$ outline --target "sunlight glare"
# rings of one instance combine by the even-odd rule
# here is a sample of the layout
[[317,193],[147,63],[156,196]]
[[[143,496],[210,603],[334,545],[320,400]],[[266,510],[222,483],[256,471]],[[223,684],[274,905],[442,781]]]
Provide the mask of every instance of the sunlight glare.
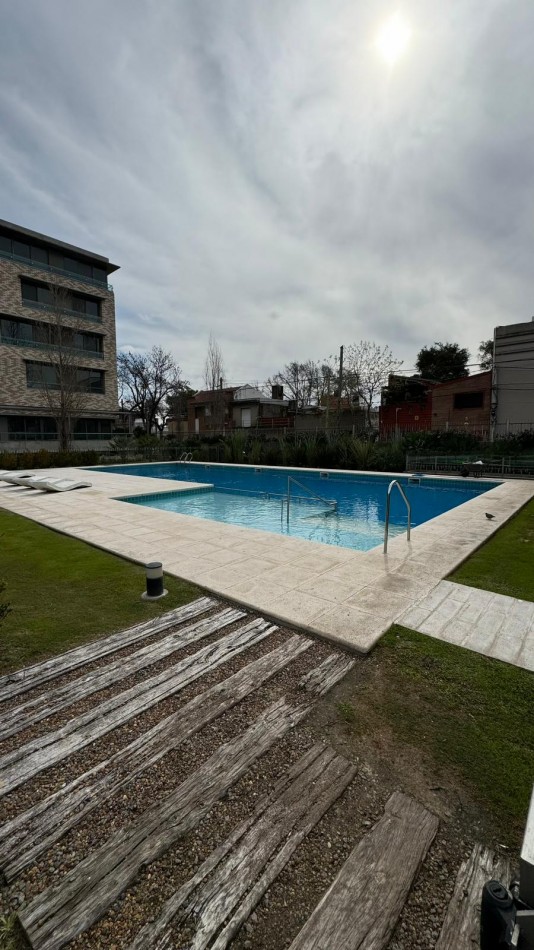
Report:
[[389,18],[382,26],[377,36],[375,45],[378,51],[381,56],[389,66],[393,66],[402,56],[406,52],[412,35],[412,31],[408,23],[397,13]]

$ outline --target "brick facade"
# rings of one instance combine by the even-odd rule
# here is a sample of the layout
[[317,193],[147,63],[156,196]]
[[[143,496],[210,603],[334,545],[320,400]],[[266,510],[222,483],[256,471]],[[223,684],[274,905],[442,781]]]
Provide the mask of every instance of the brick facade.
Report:
[[[88,393],[83,395],[83,407],[78,418],[114,419],[118,411],[116,363],[116,340],[114,294],[105,283],[90,282],[69,274],[52,271],[48,267],[0,256],[0,318],[13,317],[40,324],[46,333],[46,326],[53,326],[57,321],[56,313],[40,304],[23,301],[21,289],[21,278],[75,292],[100,300],[100,320],[69,313],[61,314],[61,326],[80,332],[96,334],[102,338],[102,356],[93,355],[89,352],[76,354],[76,363],[80,368],[98,370],[104,373],[104,393]],[[45,390],[27,387],[26,362],[50,363],[50,351],[28,341],[11,344],[0,339],[0,448],[21,448],[25,446],[7,446],[8,417],[51,417]],[[47,443],[45,447],[54,448],[55,444]]]
[[[432,391],[432,429],[460,429],[467,426],[470,431],[478,429],[487,434],[490,420],[491,392],[491,372],[487,371],[438,384]],[[480,394],[480,406],[472,406],[468,404],[469,398],[465,400],[467,404],[464,406],[460,405],[462,397],[473,397]]]

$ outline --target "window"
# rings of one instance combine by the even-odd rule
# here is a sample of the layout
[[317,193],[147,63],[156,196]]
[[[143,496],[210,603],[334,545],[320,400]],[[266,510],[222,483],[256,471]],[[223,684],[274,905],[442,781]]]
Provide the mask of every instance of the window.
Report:
[[33,389],[41,389],[45,388],[58,389],[57,371],[55,367],[50,364],[27,361],[26,366],[27,387]]
[[8,438],[12,441],[49,441],[57,438],[57,427],[54,419],[43,417],[26,417],[8,417]]
[[[27,386],[31,389],[47,389],[56,390],[60,389],[57,369],[55,365],[40,362],[26,361],[26,368]],[[104,383],[104,371],[78,367],[75,371],[76,375],[76,387],[78,391],[83,392],[100,394],[105,392]]]
[[18,257],[29,259],[30,257],[30,245],[26,243],[13,240],[13,254]]
[[110,439],[112,434],[112,427],[111,420],[89,419],[79,419],[76,423],[74,433],[74,438],[81,440],[95,440]]
[[84,368],[78,368],[76,372],[77,383],[79,391],[91,393],[104,393],[104,375],[103,371]]
[[73,338],[73,346],[78,349],[82,349],[88,353],[96,353],[101,354],[103,351],[103,338],[96,334],[88,334],[80,332],[75,332]]
[[100,301],[78,294],[72,294],[72,298],[71,302],[72,310],[83,315],[99,319],[100,315]]
[[[59,334],[57,325],[41,322],[27,321],[12,317],[0,317],[0,338],[6,342],[46,345],[57,346]],[[66,327],[61,327],[61,340],[64,348],[73,348],[84,351],[89,355],[101,355],[103,351],[103,336],[96,334],[79,331]]]
[[31,322],[19,320],[3,316],[0,320],[0,335],[3,340],[31,341],[33,337],[33,326]]
[[0,253],[26,261],[30,261],[38,266],[51,267],[63,270],[82,279],[86,278],[106,285],[108,277],[106,269],[101,266],[93,266],[90,262],[78,259],[64,254],[58,249],[52,247],[48,248],[13,239],[7,236],[0,235]]
[[21,279],[21,291],[23,303],[26,302],[32,303],[36,302],[48,306],[52,306],[54,302],[52,292],[48,286],[27,280]]
[[[62,301],[58,301],[62,309],[99,321],[100,317],[100,301],[96,298],[77,293],[67,292],[63,306]],[[23,303],[31,306],[37,303],[42,306],[53,308],[55,304],[53,292],[47,284],[21,278],[21,293]]]
[[482,392],[467,392],[454,394],[454,410],[462,410],[479,408],[483,408],[484,402],[484,393]]
[[35,246],[31,246],[31,257],[32,261],[42,264],[48,265],[48,254],[47,249]]

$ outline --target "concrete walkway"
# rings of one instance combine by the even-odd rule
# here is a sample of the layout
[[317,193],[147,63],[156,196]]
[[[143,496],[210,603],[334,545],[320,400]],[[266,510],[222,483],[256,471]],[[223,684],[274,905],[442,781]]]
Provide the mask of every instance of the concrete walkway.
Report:
[[529,670],[534,670],[534,603],[443,580],[430,593],[405,612],[399,622],[405,626],[433,637]]
[[[54,529],[141,564],[160,559],[166,571],[222,597],[258,611],[275,621],[304,630],[358,652],[368,652],[392,623],[398,620],[412,605],[428,595],[434,587],[534,496],[534,481],[509,480],[412,530],[411,544],[403,534],[390,539],[387,557],[380,546],[366,552],[328,545],[122,502],[120,497],[185,490],[190,491],[194,483],[150,477],[151,465],[146,465],[147,477],[92,470],[68,469],[47,470],[51,476],[91,481],[93,487],[58,495],[0,484],[0,506]],[[169,473],[179,475],[179,466],[169,462]],[[492,521],[484,516],[488,509],[495,515]],[[206,473],[199,465],[199,477]]]

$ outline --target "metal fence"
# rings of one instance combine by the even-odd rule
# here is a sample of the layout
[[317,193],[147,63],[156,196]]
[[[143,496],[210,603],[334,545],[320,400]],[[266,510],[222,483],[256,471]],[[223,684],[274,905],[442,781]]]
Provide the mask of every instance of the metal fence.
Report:
[[481,476],[497,476],[534,477],[534,455],[526,456],[496,456],[486,457],[468,453],[454,455],[428,455],[424,456],[407,454],[406,459],[406,471],[416,473],[428,472],[446,474],[465,474],[466,470],[470,474],[477,474]]

